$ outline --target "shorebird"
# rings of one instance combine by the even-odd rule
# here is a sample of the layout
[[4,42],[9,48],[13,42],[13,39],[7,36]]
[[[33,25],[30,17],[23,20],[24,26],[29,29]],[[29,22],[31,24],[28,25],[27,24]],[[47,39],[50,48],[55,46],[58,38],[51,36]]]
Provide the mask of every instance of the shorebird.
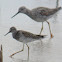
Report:
[[36,40],[39,40],[45,37],[47,35],[40,35],[32,34],[32,33],[21,30],[17,30],[15,27],[11,27],[9,30],[9,31],[6,35],[5,33],[5,37],[8,33],[12,33],[12,37],[18,41],[22,42],[23,43],[23,47],[21,51],[16,52],[9,56],[11,57],[17,53],[22,52],[24,49],[24,44],[26,44],[28,48],[28,60],[29,58],[29,46],[27,44],[28,42],[32,42]]
[[17,13],[13,16],[11,18],[15,17],[17,14],[21,13],[25,14],[35,21],[40,22],[42,22],[42,27],[40,33],[40,35],[43,29],[43,23],[45,20],[48,24],[50,33],[51,39],[53,36],[51,32],[50,25],[50,24],[47,20],[50,18],[61,9],[61,7],[50,9],[51,8],[42,7],[38,7],[31,10],[30,10],[24,6],[23,6],[19,8]]

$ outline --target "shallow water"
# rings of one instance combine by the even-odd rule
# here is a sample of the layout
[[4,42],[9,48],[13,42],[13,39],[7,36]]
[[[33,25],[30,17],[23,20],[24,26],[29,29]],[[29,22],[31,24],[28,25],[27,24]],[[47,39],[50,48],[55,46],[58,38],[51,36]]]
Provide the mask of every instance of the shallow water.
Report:
[[[11,18],[17,11],[17,9],[21,6],[25,6],[31,9],[36,7],[41,6],[52,8],[55,8],[56,6],[56,0],[52,1],[54,0],[12,0],[8,1],[10,0],[4,1],[2,0],[1,7],[2,5],[1,10],[1,18],[2,22],[1,20],[0,30],[1,28],[0,33],[0,44],[4,45],[3,46],[3,62],[27,62],[27,56],[28,58],[27,53],[27,48],[25,44],[24,51],[17,54],[13,56],[13,58],[8,57],[13,53],[22,49],[23,44],[19,42],[14,39],[13,39],[11,34],[8,34],[7,36],[3,36],[10,30],[8,29],[12,26],[14,26],[18,29],[19,29],[31,32],[35,34],[39,34],[40,32],[41,27],[41,23],[38,23],[34,21],[27,16],[23,14],[20,14],[15,17],[12,19]],[[44,29],[42,33],[43,34],[47,35],[47,37],[45,39],[39,40],[29,43],[28,44],[30,48],[30,51],[29,62],[61,62],[62,60],[62,10],[60,10],[57,14],[57,16],[55,16],[52,18],[47,21],[49,21],[51,25],[51,29],[54,36],[51,40],[50,38],[48,25],[45,21],[44,24]],[[62,6],[62,1],[60,0],[59,2],[59,6]]]

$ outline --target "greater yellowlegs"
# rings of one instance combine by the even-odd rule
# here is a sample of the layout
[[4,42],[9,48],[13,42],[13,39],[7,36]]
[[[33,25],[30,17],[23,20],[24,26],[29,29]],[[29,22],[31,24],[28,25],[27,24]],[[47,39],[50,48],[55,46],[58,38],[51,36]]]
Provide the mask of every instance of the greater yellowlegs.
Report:
[[50,24],[47,20],[52,17],[55,13],[61,9],[61,7],[50,9],[51,8],[41,7],[35,8],[31,10],[30,10],[24,6],[23,6],[19,8],[17,13],[15,15],[10,18],[12,18],[18,14],[21,13],[23,13],[27,15],[32,19],[38,22],[42,22],[42,27],[40,33],[40,35],[43,29],[43,22],[46,21],[48,23],[49,27],[50,35],[52,39],[53,36],[51,32],[50,25]]
[[27,44],[29,42],[36,41],[34,40],[39,40],[45,37],[47,35],[40,35],[32,34],[32,33],[21,30],[17,30],[15,27],[11,27],[8,33],[6,34],[5,35],[5,36],[9,33],[11,32],[14,39],[15,39],[23,43],[23,49],[20,51],[16,52],[9,56],[11,57],[17,53],[22,52],[24,49],[24,44],[26,44],[27,45],[28,49],[28,60],[29,58],[29,46]]

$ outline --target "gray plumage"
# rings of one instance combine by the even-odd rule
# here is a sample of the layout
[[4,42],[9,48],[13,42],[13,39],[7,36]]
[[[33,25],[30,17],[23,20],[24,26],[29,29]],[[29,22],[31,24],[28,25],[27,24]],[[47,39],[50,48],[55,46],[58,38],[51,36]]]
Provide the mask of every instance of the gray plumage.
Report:
[[45,37],[47,35],[40,35],[32,34],[32,33],[21,30],[17,30],[15,27],[11,27],[9,31],[6,35],[11,32],[14,39],[15,39],[24,43],[30,42],[36,40],[38,40]]
[[5,36],[9,33],[12,33],[12,37],[20,42],[24,43],[23,44],[23,46],[22,50],[16,52],[10,55],[11,59],[12,57],[12,56],[18,53],[23,51],[24,49],[24,44],[26,44],[28,48],[28,61],[29,59],[29,46],[27,44],[28,42],[32,42],[33,41],[38,40],[45,37],[45,35],[40,35],[32,34],[32,33],[21,30],[17,30],[15,27],[11,27],[8,33],[6,34],[5,35]]
[[50,35],[52,39],[53,36],[51,32],[50,25],[50,24],[47,20],[52,17],[54,16],[52,15],[55,15],[61,8],[61,7],[50,9],[51,8],[41,7],[35,8],[31,10],[27,9],[27,8],[23,6],[19,8],[17,13],[13,16],[12,17],[12,18],[16,16],[17,14],[21,13],[25,14],[35,21],[40,22],[42,22],[42,27],[40,33],[40,35],[43,29],[43,22],[46,21],[48,23],[49,27]]
[[55,14],[55,13],[61,9],[61,7],[56,8],[52,9],[44,7],[41,7],[35,8],[31,10],[27,9],[27,8],[23,6],[19,8],[17,13],[13,16],[12,17],[12,18],[16,16],[17,14],[22,13],[23,13],[27,15],[34,20],[38,22],[43,22],[50,18],[50,16]]

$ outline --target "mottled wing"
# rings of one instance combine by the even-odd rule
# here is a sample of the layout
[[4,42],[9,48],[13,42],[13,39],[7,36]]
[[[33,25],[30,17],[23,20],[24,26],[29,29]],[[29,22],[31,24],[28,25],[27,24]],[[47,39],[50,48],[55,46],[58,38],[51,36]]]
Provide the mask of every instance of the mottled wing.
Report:
[[60,11],[61,7],[53,9],[45,8],[40,11],[41,16],[42,15],[49,16],[55,14],[59,9]]
[[44,38],[44,36],[42,35],[36,35],[29,32],[23,31],[22,30],[22,34],[26,37],[35,39]]
[[51,9],[43,7],[39,7],[32,10],[35,11],[44,16],[47,16],[52,15],[57,12],[57,11],[61,9],[61,7],[55,8],[56,9]]

